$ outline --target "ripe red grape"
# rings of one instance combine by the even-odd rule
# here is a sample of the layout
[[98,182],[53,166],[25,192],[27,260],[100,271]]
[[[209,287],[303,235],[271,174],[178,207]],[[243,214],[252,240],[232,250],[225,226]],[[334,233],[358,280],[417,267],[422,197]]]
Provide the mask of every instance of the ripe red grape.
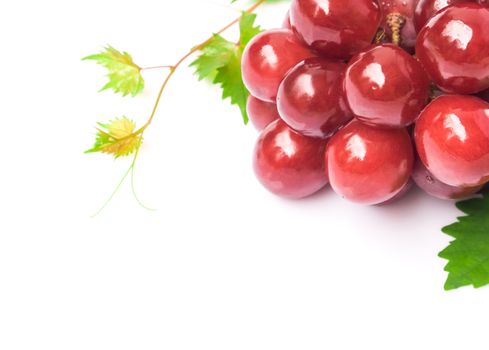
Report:
[[383,15],[382,26],[388,36],[391,40],[393,42],[400,45],[410,51],[414,49],[416,41],[416,31],[414,25],[414,16],[417,0],[381,0],[380,3]]
[[279,196],[297,199],[309,196],[323,188],[328,182],[325,170],[324,156],[326,141],[303,136],[289,128],[282,120],[277,120],[267,127],[260,136],[255,147],[253,162],[255,174],[264,187]]
[[430,82],[420,63],[402,49],[392,44],[383,44],[372,48],[358,55],[351,60],[346,71],[343,87],[348,105],[356,118],[368,124],[390,127],[404,127],[414,122],[428,102],[430,90]]
[[489,181],[489,104],[477,97],[457,95],[445,95],[437,98],[425,108],[416,124],[415,131],[415,141],[420,158],[429,171],[439,180],[446,184],[457,187],[472,187],[481,185]]
[[377,0],[292,0],[290,12],[290,19],[293,30],[311,47],[326,56],[333,58],[347,59],[371,44],[379,26],[381,18],[381,11]]
[[306,136],[323,138],[328,137],[332,134],[341,126],[347,123],[352,117],[351,112],[347,109],[341,89],[342,78],[346,64],[335,62],[320,58],[311,58],[300,63],[290,71],[280,85],[277,100],[277,105],[282,119],[293,129]]
[[426,168],[422,162],[418,159],[415,164],[415,165],[412,177],[418,187],[430,195],[440,199],[444,199],[448,200],[453,199],[462,199],[475,194],[482,188],[482,186],[470,187],[457,187],[448,185],[440,181]]
[[409,181],[412,172],[414,159],[412,143],[408,132],[404,129],[385,129],[372,127],[355,120],[334,134],[327,147],[326,157],[330,183],[335,192],[349,200],[359,203],[372,205],[386,202],[397,195]]
[[458,3],[450,6],[437,13],[419,33],[416,46],[416,54],[427,72],[436,84],[445,92],[461,94],[473,94],[489,88],[489,37],[486,31],[489,26],[489,9],[475,3]]
[[268,102],[262,101],[250,95],[247,101],[247,112],[249,119],[257,130],[260,131],[262,130],[274,121],[280,118],[277,108],[276,104]]
[[462,2],[469,2],[473,0],[419,0],[416,6],[414,20],[415,27],[417,32],[421,31],[421,30],[430,19],[439,11],[452,4]]
[[277,29],[263,32],[252,39],[244,51],[242,61],[242,75],[244,83],[252,95],[264,101],[274,102],[277,95],[278,88],[280,83],[288,71],[298,63],[307,58],[315,56],[312,52],[299,41],[292,31],[285,29]]
[[[429,20],[432,17],[439,11],[450,5],[455,3],[468,2],[475,2],[475,0],[419,0],[416,6],[415,13],[414,21],[415,27],[417,32],[421,31],[423,27]],[[478,3],[486,7],[489,7],[489,0],[477,0]]]

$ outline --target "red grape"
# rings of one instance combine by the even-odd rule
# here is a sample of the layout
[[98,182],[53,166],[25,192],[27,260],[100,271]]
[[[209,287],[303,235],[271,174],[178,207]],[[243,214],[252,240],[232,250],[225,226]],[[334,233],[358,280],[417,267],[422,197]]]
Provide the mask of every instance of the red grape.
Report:
[[280,118],[278,113],[276,104],[268,102],[262,101],[250,95],[247,101],[247,112],[249,119],[257,130],[260,131],[274,121]]
[[351,60],[346,71],[343,87],[347,102],[354,115],[360,120],[368,124],[392,127],[404,127],[414,122],[428,102],[430,90],[430,82],[420,63],[402,49],[392,44],[383,44],[372,48],[358,55]]
[[475,194],[482,188],[482,186],[470,187],[457,187],[448,185],[435,178],[418,158],[415,165],[412,177],[418,187],[430,195],[440,199],[462,199]]
[[277,29],[263,32],[252,39],[244,51],[242,61],[242,75],[244,83],[252,95],[264,101],[274,102],[277,95],[278,88],[280,83],[288,71],[298,63],[307,58],[314,56],[314,54],[298,40],[292,31],[285,29]]
[[280,196],[297,199],[309,196],[323,188],[328,182],[325,170],[324,156],[326,141],[303,136],[289,128],[282,120],[277,120],[267,127],[260,136],[255,147],[253,162],[255,174],[264,187],[270,191]]
[[437,13],[419,33],[416,46],[416,55],[434,82],[445,92],[463,94],[473,94],[489,88],[489,38],[485,29],[489,28],[489,9],[475,3],[458,3],[450,6]]
[[420,158],[429,171],[439,180],[446,184],[457,187],[472,187],[481,185],[489,181],[489,104],[477,97],[457,95],[445,95],[437,98],[425,108],[416,124],[415,131],[415,141]]
[[382,26],[388,36],[395,44],[399,44],[404,48],[410,51],[414,49],[416,41],[416,31],[414,25],[414,15],[416,4],[418,0],[382,0],[380,2],[383,14]]
[[349,200],[359,203],[374,205],[388,201],[397,195],[409,181],[412,172],[414,159],[412,143],[408,132],[404,129],[384,129],[372,127],[355,120],[334,134],[327,147],[326,157],[330,183],[335,192]]
[[415,27],[417,32],[421,31],[423,27],[429,20],[432,17],[439,11],[452,4],[464,2],[476,2],[482,5],[482,6],[489,7],[489,1],[487,0],[430,0],[419,0],[416,6],[414,20]]
[[292,0],[290,12],[290,19],[293,30],[311,47],[326,56],[333,58],[347,59],[371,44],[379,26],[381,18],[381,12],[377,0]]
[[473,0],[419,0],[416,6],[414,20],[415,27],[417,32],[421,31],[421,30],[430,19],[439,11],[452,4],[462,2],[470,2]]
[[352,117],[351,113],[347,108],[341,90],[342,77],[346,64],[335,62],[320,58],[311,58],[300,63],[290,71],[280,85],[277,100],[277,105],[282,119],[293,129],[306,136],[323,138],[331,136],[338,128],[348,122]]

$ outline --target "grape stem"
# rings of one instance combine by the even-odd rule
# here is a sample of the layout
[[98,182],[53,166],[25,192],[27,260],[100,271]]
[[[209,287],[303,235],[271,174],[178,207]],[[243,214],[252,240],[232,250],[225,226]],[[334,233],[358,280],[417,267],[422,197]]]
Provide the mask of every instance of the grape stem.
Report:
[[170,66],[166,65],[167,66],[156,66],[146,67],[140,68],[140,71],[148,70],[161,69],[172,69],[173,67],[174,66]]
[[[215,35],[219,35],[229,29],[236,24],[241,20],[242,16],[240,16],[221,29],[215,33],[209,38],[203,42],[193,48],[178,61],[175,65],[169,66],[162,66],[152,67],[146,68],[169,68],[170,72],[165,79],[159,91],[157,98],[150,116],[146,123],[141,127],[132,133],[124,137],[116,140],[119,142],[124,140],[138,135],[142,136],[144,132],[149,126],[152,122],[154,118],[163,94],[169,82],[179,67],[191,56],[195,53],[201,50],[210,42],[211,42]],[[259,1],[243,12],[247,13],[252,13],[259,7],[268,0],[261,0]]]
[[397,46],[399,46],[401,42],[401,31],[406,22],[406,21],[405,17],[401,14],[397,12],[394,12],[389,14],[386,19],[387,24],[391,30],[392,34],[392,43]]
[[[179,67],[191,56],[202,49],[211,42],[215,35],[219,35],[231,28],[236,24],[240,22],[242,15],[235,19],[206,40],[195,46],[174,65],[166,65],[142,68],[140,68],[140,71],[154,69],[169,69],[170,71],[163,82],[158,94],[150,116],[144,125],[132,133],[124,137],[117,139],[116,142],[120,142],[133,137],[138,136],[141,141],[145,131],[150,125],[154,118],[164,92],[169,82]],[[133,193],[140,205],[144,208],[146,208],[136,195],[134,188],[134,169],[139,153],[141,142],[137,146],[131,165],[112,194],[102,207],[93,217],[99,214],[108,205],[120,188],[127,177],[131,174],[131,180]],[[244,11],[244,13],[252,13],[268,0],[260,0]]]
[[[215,35],[221,34],[236,24],[241,20],[242,16],[240,16],[227,25],[217,32],[212,36],[203,42],[193,48],[185,55],[174,65],[170,67],[170,72],[164,81],[161,87],[158,95],[152,112],[148,120],[145,125],[135,132],[135,134],[142,134],[146,128],[150,125],[153,120],[162,97],[164,91],[170,80],[176,71],[181,65],[185,61],[191,56],[195,53],[199,51],[203,48],[210,42],[211,42]],[[251,13],[253,12],[267,0],[260,0],[244,12]]]

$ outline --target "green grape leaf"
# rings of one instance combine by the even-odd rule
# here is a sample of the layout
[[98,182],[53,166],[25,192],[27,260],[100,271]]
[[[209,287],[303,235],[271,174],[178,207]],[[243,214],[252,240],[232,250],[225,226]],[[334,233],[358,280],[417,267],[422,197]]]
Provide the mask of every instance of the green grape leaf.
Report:
[[457,207],[467,216],[458,217],[458,222],[443,228],[443,232],[455,238],[446,249],[438,255],[442,258],[448,260],[445,270],[449,273],[445,286],[445,290],[450,290],[465,286],[473,285],[476,289],[489,284],[489,192],[485,192],[481,197],[467,200],[457,203]]
[[195,68],[195,72],[198,77],[199,81],[206,79],[213,82],[217,74],[217,70],[221,67],[225,66],[228,63],[235,52],[236,45],[234,43],[230,42],[218,35],[215,35],[209,43],[201,49],[201,54],[190,66]]
[[115,119],[106,124],[98,123],[99,127],[97,129],[95,145],[84,153],[92,153],[97,152],[114,155],[115,158],[117,158],[130,155],[136,151],[142,142],[142,137],[138,134],[133,134],[136,127],[136,124],[131,120],[124,116],[124,117]]
[[230,98],[232,104],[239,107],[245,124],[249,122],[246,107],[247,101],[249,93],[243,83],[241,73],[241,54],[234,54],[227,64],[222,67],[220,67],[214,81],[215,84],[220,84],[222,91],[222,99]]
[[254,24],[256,19],[256,15],[244,12],[240,21],[240,39],[237,44],[225,39],[221,35],[216,35],[200,49],[200,55],[189,65],[195,69],[195,73],[199,80],[207,80],[214,84],[219,85],[222,90],[222,99],[230,98],[231,104],[238,106],[245,124],[248,122],[248,116],[246,110],[246,104],[249,94],[243,82],[241,72],[241,59],[245,47],[254,36],[261,32],[260,28]]
[[253,14],[243,13],[242,17],[239,24],[240,30],[240,38],[239,45],[241,50],[243,50],[252,38],[262,32],[262,29],[254,24],[256,20],[257,15]]
[[81,60],[92,60],[109,70],[107,76],[109,80],[105,86],[100,91],[111,89],[116,93],[120,93],[124,96],[131,95],[134,97],[143,91],[145,83],[141,73],[141,68],[133,62],[132,56],[125,52],[121,52],[108,45],[103,51],[97,54],[91,55],[84,58]]

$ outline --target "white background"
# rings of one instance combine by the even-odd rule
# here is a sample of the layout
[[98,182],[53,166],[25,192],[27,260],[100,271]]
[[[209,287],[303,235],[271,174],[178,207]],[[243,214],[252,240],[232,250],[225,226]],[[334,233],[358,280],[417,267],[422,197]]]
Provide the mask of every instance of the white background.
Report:
[[[256,131],[242,125],[237,109],[221,102],[218,90],[197,82],[190,69],[181,69],[172,81],[147,137],[137,168],[136,187],[144,202],[158,209],[155,213],[142,210],[132,197],[128,182],[101,216],[90,218],[111,192],[128,165],[128,160],[115,161],[104,155],[83,155],[83,151],[92,145],[95,123],[126,114],[141,125],[148,116],[164,72],[146,71],[147,89],[142,97],[124,99],[109,92],[96,93],[104,83],[104,70],[90,62],[80,62],[82,56],[97,52],[105,43],[130,52],[141,66],[175,63],[186,51],[239,14],[223,0],[149,1],[45,1],[5,1],[0,15],[1,50],[0,101],[1,130],[0,215],[0,349],[101,350],[142,349],[146,350],[245,349],[487,349],[489,290],[466,288],[451,292],[443,292],[445,262],[436,256],[450,240],[439,231],[459,214],[452,204],[431,199],[415,191],[402,202],[386,207],[361,207],[344,201],[329,190],[304,201],[286,201],[270,195],[255,181],[250,162]],[[266,28],[281,24],[287,6],[264,7],[258,20]]]

